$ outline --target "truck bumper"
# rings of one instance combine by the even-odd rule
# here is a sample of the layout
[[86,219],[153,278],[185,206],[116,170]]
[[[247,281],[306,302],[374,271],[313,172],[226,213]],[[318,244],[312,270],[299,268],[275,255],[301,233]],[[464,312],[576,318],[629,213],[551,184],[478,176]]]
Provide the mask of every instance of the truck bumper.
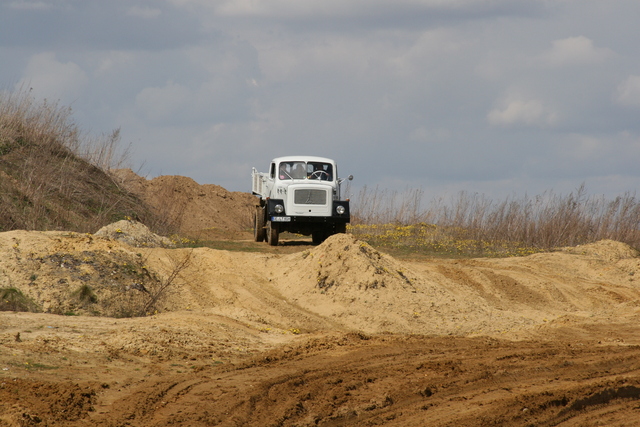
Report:
[[333,201],[331,210],[332,216],[326,216],[287,215],[286,209],[280,213],[276,213],[275,206],[278,205],[284,206],[283,200],[278,199],[268,199],[267,204],[267,213],[268,219],[274,222],[286,224],[287,223],[327,224],[338,223],[350,223],[350,216],[349,201]]

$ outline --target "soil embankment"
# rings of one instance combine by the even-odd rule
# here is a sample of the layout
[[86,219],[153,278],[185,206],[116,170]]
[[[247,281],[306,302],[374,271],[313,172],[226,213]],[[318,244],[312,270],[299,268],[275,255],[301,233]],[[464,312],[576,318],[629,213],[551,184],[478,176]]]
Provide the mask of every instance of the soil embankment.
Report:
[[214,238],[237,238],[250,236],[256,197],[247,192],[231,192],[220,186],[213,184],[199,184],[190,178],[181,176],[160,176],[149,180],[138,175],[129,169],[112,170],[112,176],[117,183],[129,192],[140,198],[145,205],[149,206],[161,223],[158,227],[178,231],[180,235],[204,240]]

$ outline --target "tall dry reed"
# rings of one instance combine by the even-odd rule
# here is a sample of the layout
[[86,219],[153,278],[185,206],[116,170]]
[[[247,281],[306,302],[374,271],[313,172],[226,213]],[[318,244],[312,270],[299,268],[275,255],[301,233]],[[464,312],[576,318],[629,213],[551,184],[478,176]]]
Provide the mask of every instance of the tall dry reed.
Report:
[[507,197],[503,200],[496,201],[482,194],[463,192],[448,200],[440,198],[425,206],[422,200],[423,193],[417,189],[400,193],[363,189],[355,200],[352,210],[354,228],[377,224],[395,224],[404,226],[421,223],[428,223],[445,230],[448,239],[461,239],[477,242],[478,246],[488,247],[494,244],[508,242],[524,247],[546,250],[558,247],[589,243],[604,239],[610,239],[626,243],[640,249],[640,201],[633,192],[626,193],[613,199],[608,199],[600,195],[589,195],[584,185],[565,195],[549,191],[533,197]]

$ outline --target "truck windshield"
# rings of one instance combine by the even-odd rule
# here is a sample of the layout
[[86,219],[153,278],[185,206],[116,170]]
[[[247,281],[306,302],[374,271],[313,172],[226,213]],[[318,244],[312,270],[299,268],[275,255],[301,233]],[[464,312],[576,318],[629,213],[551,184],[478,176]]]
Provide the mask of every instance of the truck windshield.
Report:
[[333,181],[333,169],[331,163],[316,162],[288,161],[279,163],[279,180],[304,179],[312,179],[328,181]]

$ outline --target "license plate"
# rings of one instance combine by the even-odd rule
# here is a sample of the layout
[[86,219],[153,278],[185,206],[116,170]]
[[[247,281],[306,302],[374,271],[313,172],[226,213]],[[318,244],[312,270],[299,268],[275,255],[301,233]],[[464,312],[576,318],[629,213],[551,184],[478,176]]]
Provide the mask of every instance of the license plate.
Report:
[[291,217],[285,216],[280,216],[282,217],[276,216],[274,216],[270,218],[272,222],[289,222],[291,221]]

